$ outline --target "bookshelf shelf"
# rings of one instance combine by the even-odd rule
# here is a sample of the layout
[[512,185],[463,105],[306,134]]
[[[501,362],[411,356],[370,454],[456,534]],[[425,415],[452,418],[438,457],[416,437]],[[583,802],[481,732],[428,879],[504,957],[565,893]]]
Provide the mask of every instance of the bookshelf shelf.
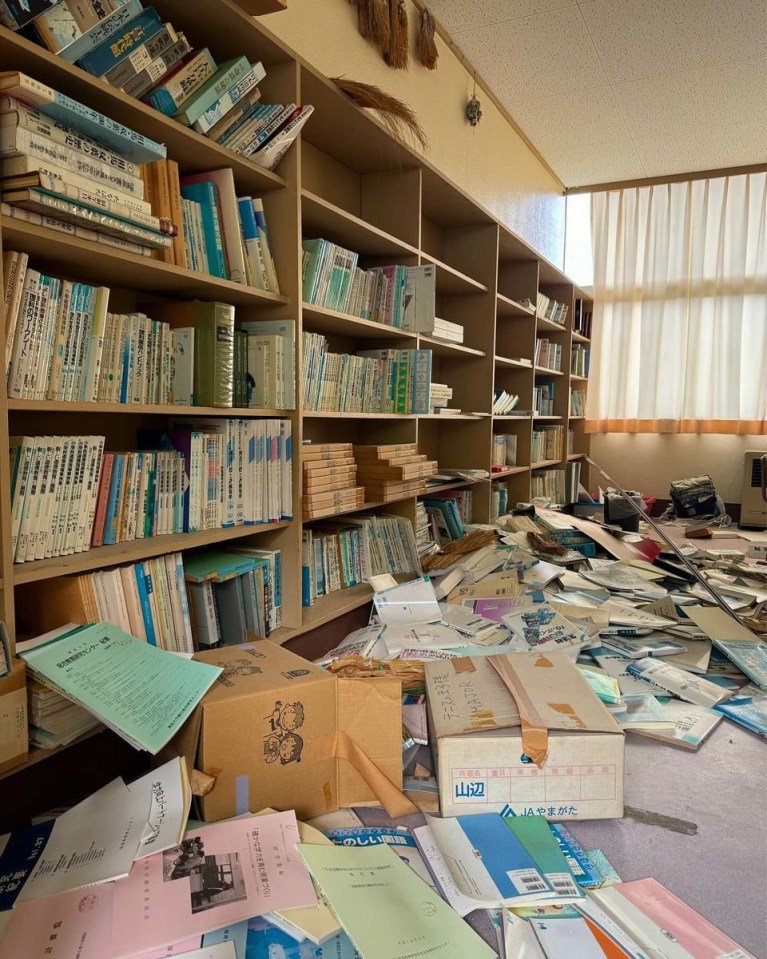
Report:
[[372,592],[371,588],[366,583],[348,587],[318,598],[312,606],[304,608],[304,620],[301,632],[306,632],[364,605],[371,600]]
[[548,459],[531,463],[530,469],[535,470],[553,466],[557,466],[561,464],[561,459]]
[[368,420],[372,419],[381,420],[416,420],[416,414],[378,413],[348,412],[329,411],[314,411],[304,410],[303,413],[304,418],[323,419],[341,419],[358,420],[363,419]]
[[574,374],[570,373],[570,379],[581,382],[587,382],[589,377]]
[[581,459],[588,454],[582,453],[571,453],[567,455],[567,460],[570,461]]
[[289,525],[288,521],[278,523],[215,529],[151,537],[114,545],[94,548],[78,554],[14,565],[13,570],[14,585],[19,585],[126,563],[131,563],[172,552],[181,551],[247,537],[283,528]]
[[395,339],[414,339],[416,334],[383,324],[309,304],[305,302],[301,305],[304,319],[304,325],[310,328],[312,332],[370,339],[386,338]]
[[35,400],[18,400],[10,399],[8,403],[9,412],[18,411],[65,414],[75,413],[133,415],[143,415],[150,414],[164,416],[178,416],[238,418],[283,417],[289,415],[291,411],[271,409],[227,408],[218,407],[141,404],[113,404]]
[[534,309],[526,306],[511,298],[504,295],[499,292],[496,296],[497,303],[496,308],[497,318],[532,317],[535,313]]
[[514,359],[502,356],[496,355],[494,360],[496,366],[511,367],[521,369],[533,369],[532,363],[524,363]]
[[565,374],[560,370],[556,370],[549,368],[541,366],[535,366],[535,375],[558,376],[562,376]]
[[586,416],[582,415],[573,415],[571,414],[568,418],[571,420],[584,420]]
[[424,346],[432,350],[433,354],[437,356],[447,356],[460,355],[476,357],[482,358],[486,355],[483,351],[465,346],[461,344],[453,343],[423,334],[419,334],[419,345]]
[[274,305],[288,303],[288,297],[267,292],[164,263],[115,248],[95,243],[6,216],[0,218],[4,248],[27,252],[34,260],[36,265],[53,269],[72,278],[112,287],[125,288],[149,294],[163,294],[210,300],[216,299],[242,306]]
[[590,344],[591,342],[590,338],[586,337],[579,333],[573,331],[571,335],[572,335],[572,341],[585,344]]
[[28,757],[26,761],[0,774],[0,781],[16,773],[31,767],[61,752],[77,745],[96,736],[105,731],[105,726],[99,726],[88,731],[70,742],[48,749],[33,747],[30,749]]
[[509,476],[527,472],[532,468],[527,466],[519,466],[517,467],[511,467],[501,470],[493,472],[491,476],[492,480],[502,479]]
[[[0,60],[67,94],[110,117],[167,146],[169,155],[178,160],[182,174],[198,172],[225,166],[232,167],[239,188],[244,191],[262,192],[285,186],[285,180],[280,175],[257,166],[247,159],[232,152],[84,71],[4,27],[0,27]],[[201,9],[195,16],[205,16]]]
[[487,292],[487,286],[461,272],[439,259],[422,250],[421,258],[424,263],[433,263],[436,268],[436,287],[438,295],[445,295]]
[[534,414],[532,418],[536,421],[560,421],[564,418],[562,416]]
[[418,249],[309,191],[302,188],[301,195],[302,219],[302,231],[305,238],[327,238],[362,255],[377,256],[390,256],[417,255]]
[[564,333],[568,331],[564,325],[547,319],[539,315],[536,315],[536,327],[538,331],[543,330],[551,332]]
[[420,420],[455,421],[457,420],[468,421],[476,421],[482,419],[482,417],[472,414],[435,414],[418,414],[417,417]]
[[433,495],[433,494],[454,489],[464,488],[482,483],[488,482],[489,478],[481,478],[473,480],[459,480],[432,487],[426,487],[417,493],[418,497]]

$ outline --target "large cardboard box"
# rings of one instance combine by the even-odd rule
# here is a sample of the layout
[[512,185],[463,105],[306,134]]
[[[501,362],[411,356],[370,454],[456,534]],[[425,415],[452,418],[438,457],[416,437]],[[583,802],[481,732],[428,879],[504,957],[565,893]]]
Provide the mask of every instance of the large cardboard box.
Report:
[[449,816],[493,811],[520,815],[541,814],[552,820],[617,818],[623,815],[624,733],[565,653],[558,652],[550,654],[524,653],[426,662],[426,685],[437,768],[442,815]]
[[26,687],[26,665],[20,660],[14,660],[11,673],[0,679],[0,773],[19,765],[28,758],[27,696]]
[[204,777],[197,776],[213,788],[200,798],[202,818],[210,822],[268,806],[281,810],[295,809],[299,818],[306,819],[344,806],[371,803],[391,808],[397,816],[414,809],[401,792],[402,768],[401,684],[393,679],[360,680],[337,678],[323,669],[266,640],[195,654],[195,659],[223,666],[223,671],[173,744]]

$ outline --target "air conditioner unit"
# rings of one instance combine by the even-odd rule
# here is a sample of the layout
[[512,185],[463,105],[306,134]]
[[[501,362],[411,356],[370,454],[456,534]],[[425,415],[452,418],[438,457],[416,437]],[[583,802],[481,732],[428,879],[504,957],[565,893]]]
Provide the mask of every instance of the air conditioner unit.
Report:
[[745,457],[740,522],[739,527],[744,528],[767,529],[767,452],[751,451],[746,451]]

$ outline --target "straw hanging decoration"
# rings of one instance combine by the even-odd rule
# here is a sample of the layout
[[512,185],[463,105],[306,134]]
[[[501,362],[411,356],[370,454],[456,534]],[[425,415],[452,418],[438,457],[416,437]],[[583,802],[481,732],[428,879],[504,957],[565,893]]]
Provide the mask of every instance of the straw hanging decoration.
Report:
[[408,21],[405,0],[388,0],[389,6],[389,19],[390,27],[388,43],[384,50],[384,61],[391,67],[397,69],[407,69],[409,65],[409,46]]
[[410,135],[425,153],[428,148],[428,140],[413,111],[406,103],[386,93],[376,86],[356,81],[348,80],[342,77],[331,78],[341,91],[360,107],[374,110],[386,130],[396,139],[404,142]]
[[370,40],[383,49],[388,45],[390,33],[389,13],[388,0],[350,0],[357,7],[358,15],[358,30],[362,37]]
[[419,60],[421,64],[430,70],[436,69],[439,55],[435,40],[435,30],[436,26],[434,18],[428,9],[423,9],[420,19],[420,24],[417,47]]

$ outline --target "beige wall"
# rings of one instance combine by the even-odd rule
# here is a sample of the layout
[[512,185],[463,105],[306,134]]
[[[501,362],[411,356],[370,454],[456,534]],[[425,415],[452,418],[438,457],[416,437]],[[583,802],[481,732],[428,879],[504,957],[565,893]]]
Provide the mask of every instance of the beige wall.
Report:
[[739,503],[741,499],[744,454],[745,450],[767,450],[767,439],[763,436],[734,436],[707,434],[594,434],[591,440],[591,454],[594,460],[625,489],[631,488],[656,497],[668,498],[668,490],[671,481],[706,473],[710,475],[719,494],[726,503]]
[[472,92],[472,78],[444,42],[437,38],[440,56],[436,71],[425,70],[415,58],[417,9],[408,2],[411,43],[413,58],[409,71],[391,69],[383,62],[379,50],[360,36],[356,28],[356,10],[347,0],[290,0],[287,10],[261,18],[263,23],[320,71],[329,76],[344,75],[348,78],[376,84],[413,107],[430,140],[429,160],[450,179],[473,196],[547,258],[561,268],[563,264],[565,204],[561,186],[545,168],[486,96],[479,92],[484,117],[475,129],[465,120],[464,107]]

